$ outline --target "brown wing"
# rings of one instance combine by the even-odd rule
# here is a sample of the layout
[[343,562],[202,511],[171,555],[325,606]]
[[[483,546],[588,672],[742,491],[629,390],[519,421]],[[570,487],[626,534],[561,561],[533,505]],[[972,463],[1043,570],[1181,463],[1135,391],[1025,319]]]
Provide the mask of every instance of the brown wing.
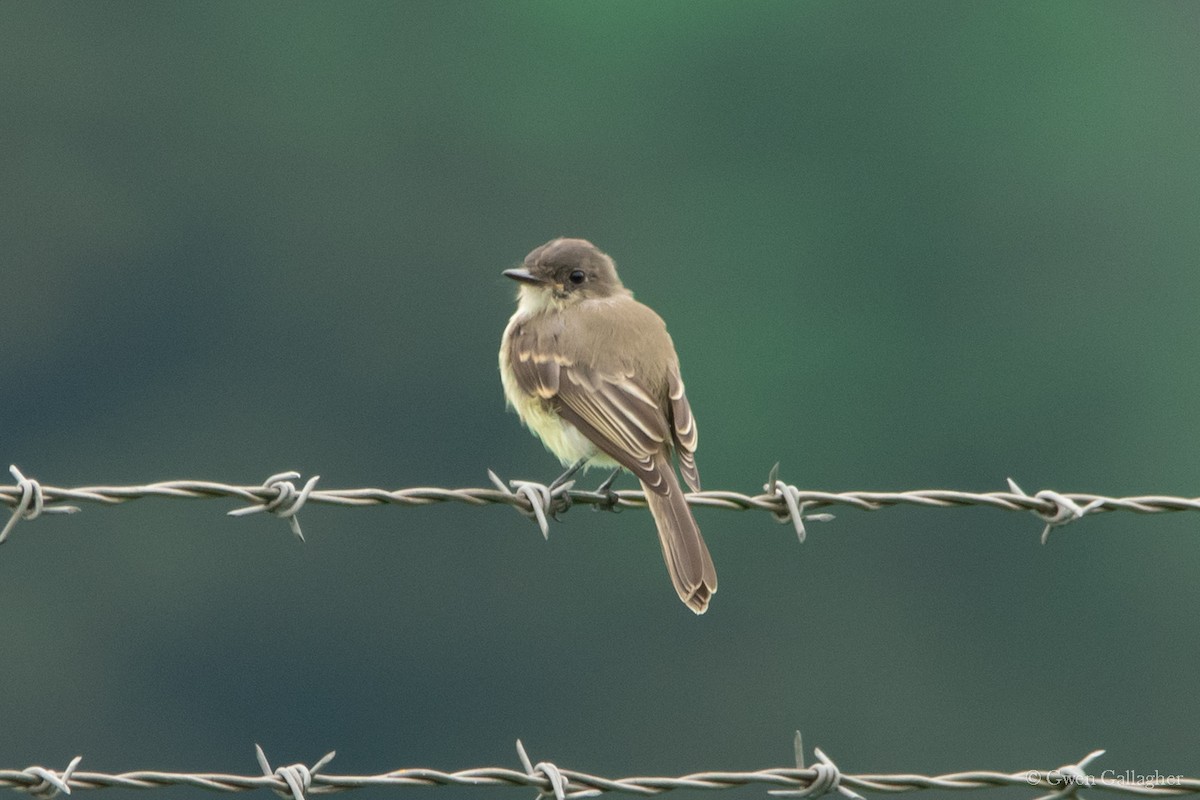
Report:
[[698,430],[685,393],[685,389],[677,365],[673,365],[668,374],[668,390],[673,434],[681,472],[691,491],[700,491],[700,480],[694,455],[698,442]]
[[637,476],[649,489],[660,493],[667,490],[659,466],[666,461],[655,458],[664,451],[671,436],[664,400],[659,400],[637,380],[632,370],[604,373],[561,352],[551,352],[548,344],[555,342],[555,332],[524,325],[513,330],[509,358],[519,386],[526,391],[550,401],[561,417],[573,425],[600,450]]
[[509,344],[509,360],[519,387],[528,393],[549,400],[558,394],[559,388],[561,365],[549,354],[538,349],[536,337],[530,335],[524,327],[518,327],[513,330]]
[[669,433],[666,419],[662,409],[631,375],[611,376],[598,374],[585,367],[574,365],[563,369],[557,401],[559,414],[576,427],[602,451],[635,474],[650,490],[662,493],[667,487],[659,469],[664,460],[657,458],[665,449]]

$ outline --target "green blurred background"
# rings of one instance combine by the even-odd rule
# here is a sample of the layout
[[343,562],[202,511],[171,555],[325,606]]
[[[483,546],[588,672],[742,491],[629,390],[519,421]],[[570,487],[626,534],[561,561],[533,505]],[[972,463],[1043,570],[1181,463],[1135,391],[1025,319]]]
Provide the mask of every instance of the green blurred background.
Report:
[[[702,432],[699,462],[706,487],[758,492],[773,462],[802,489],[1003,489],[1009,475],[1028,490],[1197,495],[1200,484],[1200,264],[1200,10],[1195,3],[542,2],[5,4],[0,7],[0,259],[4,265],[0,458],[53,487],[195,478],[253,485],[285,468],[321,476],[321,487],[487,486],[486,471],[548,481],[559,466],[503,407],[495,355],[515,289],[499,272],[554,235],[586,236],[615,257],[626,283],[669,322]],[[272,517],[225,518],[233,502],[151,500],[19,524],[0,559],[0,767],[59,766],[79,752],[85,769],[255,772],[254,742],[276,763],[310,762],[336,747],[333,773],[518,764],[512,742],[521,736],[535,759],[614,776],[788,765],[794,728],[851,772],[1051,769],[1105,746],[1099,769],[1200,773],[1198,517],[1105,514],[1062,530],[1041,547],[1036,517],[987,509],[839,511],[803,544],[766,514],[698,511],[722,581],[708,616],[694,618],[671,591],[648,514],[569,512],[545,542],[530,521],[503,507],[305,508],[303,546]],[[515,793],[441,789],[438,797]]]

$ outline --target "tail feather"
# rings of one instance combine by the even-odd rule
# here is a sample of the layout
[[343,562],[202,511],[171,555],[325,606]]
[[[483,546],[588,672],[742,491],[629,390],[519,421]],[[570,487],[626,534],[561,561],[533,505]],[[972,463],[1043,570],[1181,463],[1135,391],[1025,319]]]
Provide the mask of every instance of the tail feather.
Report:
[[710,599],[717,589],[717,579],[713,562],[673,470],[665,459],[659,471],[665,478],[664,485],[658,488],[661,494],[643,485],[649,508],[656,523],[665,562],[673,584],[681,600],[698,615],[706,611]]

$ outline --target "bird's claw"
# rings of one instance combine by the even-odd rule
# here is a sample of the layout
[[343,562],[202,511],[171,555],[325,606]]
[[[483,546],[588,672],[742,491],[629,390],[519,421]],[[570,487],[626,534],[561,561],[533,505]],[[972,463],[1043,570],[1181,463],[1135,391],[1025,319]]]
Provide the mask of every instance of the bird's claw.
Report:
[[616,469],[606,478],[594,492],[603,499],[596,501],[593,505],[593,510],[600,510],[615,513],[619,513],[620,495],[610,487],[620,473],[620,469]]
[[550,513],[550,517],[557,522],[561,522],[559,514],[564,513],[570,509],[573,504],[573,501],[569,491],[570,487],[569,484],[564,491],[552,495],[553,504]]

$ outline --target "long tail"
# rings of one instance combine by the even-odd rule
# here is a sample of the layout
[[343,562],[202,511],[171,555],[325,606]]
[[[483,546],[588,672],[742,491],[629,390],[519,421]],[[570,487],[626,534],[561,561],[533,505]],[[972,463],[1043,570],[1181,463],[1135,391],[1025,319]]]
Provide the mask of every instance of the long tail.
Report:
[[681,600],[697,614],[703,614],[707,609],[710,598],[717,591],[717,578],[713,562],[670,463],[665,458],[660,470],[665,479],[660,494],[642,484],[650,511],[656,523],[665,562],[673,584]]

